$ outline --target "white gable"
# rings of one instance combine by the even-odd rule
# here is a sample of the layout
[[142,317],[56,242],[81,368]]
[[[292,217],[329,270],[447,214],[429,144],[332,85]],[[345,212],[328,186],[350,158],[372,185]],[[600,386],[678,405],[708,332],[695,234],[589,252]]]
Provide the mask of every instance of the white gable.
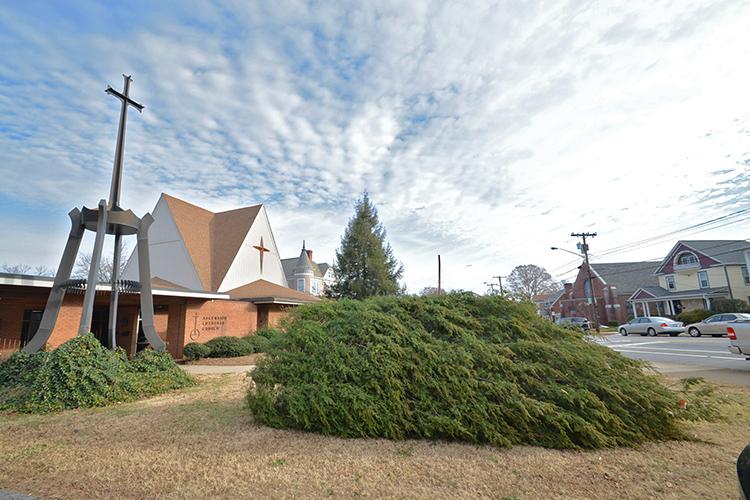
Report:
[[[283,286],[288,286],[277,247],[271,228],[265,207],[261,208],[252,225],[219,288],[218,292],[227,291],[257,280],[262,279]],[[260,253],[254,246],[260,246],[261,238],[263,239],[263,244],[269,251],[264,253],[264,261],[262,274],[260,267]]]
[[[191,290],[204,290],[199,277],[175,222],[170,209],[164,198],[161,196],[152,214],[155,220],[149,230],[149,249],[152,277],[158,277]],[[138,280],[138,260],[137,253],[134,249],[126,265],[123,275],[123,279]]]

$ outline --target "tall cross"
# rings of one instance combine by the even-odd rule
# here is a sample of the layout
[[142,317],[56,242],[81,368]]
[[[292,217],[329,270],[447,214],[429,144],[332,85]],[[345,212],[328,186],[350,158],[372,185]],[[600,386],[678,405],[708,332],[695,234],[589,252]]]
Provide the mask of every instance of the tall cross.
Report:
[[265,247],[264,248],[263,238],[261,235],[260,245],[257,245],[253,247],[258,250],[260,254],[260,271],[262,275],[263,273],[264,253],[269,252],[271,250]]
[[109,209],[119,208],[123,162],[126,123],[128,106],[132,106],[141,112],[144,106],[129,98],[129,89],[132,79],[130,75],[123,75],[124,81],[124,88],[122,93],[115,90],[109,85],[105,92],[121,100],[122,103],[119,124],[114,162],[109,202]]

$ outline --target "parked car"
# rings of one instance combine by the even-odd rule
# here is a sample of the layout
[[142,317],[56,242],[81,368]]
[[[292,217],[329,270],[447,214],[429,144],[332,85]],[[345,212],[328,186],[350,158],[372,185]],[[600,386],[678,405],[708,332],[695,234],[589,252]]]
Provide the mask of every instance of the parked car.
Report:
[[656,336],[663,333],[669,334],[671,336],[677,336],[681,333],[686,332],[683,323],[672,320],[668,318],[660,317],[641,317],[635,318],[628,322],[618,327],[620,334],[624,336],[632,334],[639,334],[642,336]]
[[591,326],[589,320],[584,317],[564,317],[558,319],[558,324],[563,325],[568,324],[582,328],[584,330],[590,330]]
[[727,327],[729,322],[740,320],[750,320],[750,314],[740,313],[724,313],[710,316],[699,323],[693,323],[686,326],[688,333],[693,337],[699,337],[704,334],[711,335],[717,337],[727,334]]
[[731,353],[745,356],[747,360],[750,360],[750,320],[743,319],[732,322],[726,329],[730,342],[728,349]]

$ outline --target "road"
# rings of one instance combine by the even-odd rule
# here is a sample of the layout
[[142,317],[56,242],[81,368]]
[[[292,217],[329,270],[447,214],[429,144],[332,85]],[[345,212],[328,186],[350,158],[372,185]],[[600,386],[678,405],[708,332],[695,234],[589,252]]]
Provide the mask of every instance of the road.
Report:
[[598,338],[597,342],[621,353],[626,356],[651,362],[660,372],[680,378],[689,377],[701,377],[714,382],[750,386],[750,362],[743,357],[731,354],[727,349],[730,341],[725,337],[715,338],[706,336],[695,338],[683,334],[677,337],[652,337],[609,335]]

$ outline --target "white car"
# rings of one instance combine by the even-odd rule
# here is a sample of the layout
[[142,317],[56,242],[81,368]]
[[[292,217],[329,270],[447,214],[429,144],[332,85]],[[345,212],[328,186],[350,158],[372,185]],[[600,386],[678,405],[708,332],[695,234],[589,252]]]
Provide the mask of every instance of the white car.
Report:
[[632,334],[639,334],[642,336],[656,336],[663,333],[669,334],[671,336],[677,336],[681,333],[686,332],[683,323],[672,320],[668,318],[660,317],[641,317],[633,319],[627,323],[619,326],[618,329],[621,335],[626,336]]
[[731,353],[745,356],[746,360],[750,360],[750,320],[738,320],[729,324],[726,329],[730,342],[730,346],[727,347]]

